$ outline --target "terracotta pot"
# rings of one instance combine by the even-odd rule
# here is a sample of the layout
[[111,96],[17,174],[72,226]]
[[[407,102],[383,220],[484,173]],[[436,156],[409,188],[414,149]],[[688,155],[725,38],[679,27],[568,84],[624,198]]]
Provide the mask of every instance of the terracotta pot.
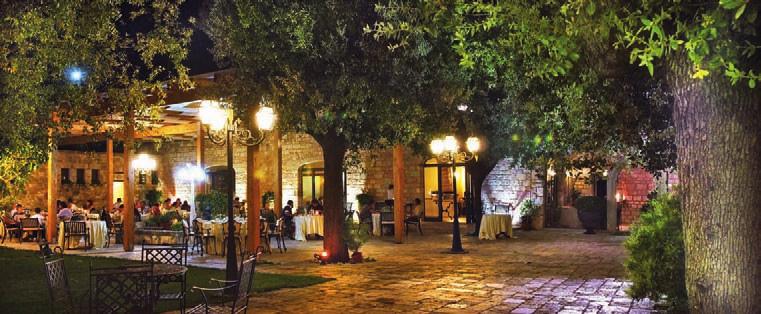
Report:
[[362,253],[357,251],[357,252],[352,253],[350,262],[353,263],[362,263],[364,259]]
[[530,216],[522,216],[521,219],[521,229],[524,230],[529,231],[527,230],[532,230],[532,217]]

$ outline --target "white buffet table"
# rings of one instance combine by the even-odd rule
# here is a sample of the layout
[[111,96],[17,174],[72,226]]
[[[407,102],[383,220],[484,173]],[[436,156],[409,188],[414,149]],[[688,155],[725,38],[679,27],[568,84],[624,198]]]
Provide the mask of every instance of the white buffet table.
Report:
[[295,239],[299,241],[306,241],[306,235],[318,235],[322,236],[324,233],[324,216],[318,215],[302,215],[300,216],[296,216],[293,218],[294,226],[295,224],[294,235]]

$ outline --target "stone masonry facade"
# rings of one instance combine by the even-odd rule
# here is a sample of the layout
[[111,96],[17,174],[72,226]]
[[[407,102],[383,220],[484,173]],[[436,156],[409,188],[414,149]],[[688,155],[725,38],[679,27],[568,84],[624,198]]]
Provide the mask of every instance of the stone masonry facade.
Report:
[[[543,204],[543,183],[534,171],[523,168],[511,166],[512,160],[503,158],[487,176],[482,187],[481,195],[485,213],[493,210],[495,205],[503,205],[512,204],[518,214],[520,208],[526,201],[531,200],[538,204]],[[518,218],[513,220],[517,222]]]

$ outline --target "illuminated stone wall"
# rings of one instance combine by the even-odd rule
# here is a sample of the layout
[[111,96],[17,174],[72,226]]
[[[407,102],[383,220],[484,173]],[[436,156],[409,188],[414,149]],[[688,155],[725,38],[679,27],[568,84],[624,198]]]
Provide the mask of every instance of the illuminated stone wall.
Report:
[[[523,168],[513,167],[510,159],[502,159],[488,175],[482,187],[481,195],[483,202],[484,210],[487,212],[492,210],[495,204],[512,204],[517,211],[526,200],[533,200],[539,204],[543,203],[543,184],[534,171]],[[514,217],[514,223],[520,221]]]

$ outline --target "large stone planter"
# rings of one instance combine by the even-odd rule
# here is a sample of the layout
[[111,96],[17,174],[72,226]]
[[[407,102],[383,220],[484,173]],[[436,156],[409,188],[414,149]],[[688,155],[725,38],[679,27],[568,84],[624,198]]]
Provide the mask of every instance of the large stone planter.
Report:
[[594,229],[600,228],[602,224],[602,217],[601,213],[594,211],[577,210],[578,217],[581,222],[584,229],[586,229],[585,234],[593,234],[595,233]]
[[157,229],[142,228],[135,230],[135,243],[142,243],[154,245],[163,245],[180,244],[184,243],[184,235],[182,231],[178,231]]

